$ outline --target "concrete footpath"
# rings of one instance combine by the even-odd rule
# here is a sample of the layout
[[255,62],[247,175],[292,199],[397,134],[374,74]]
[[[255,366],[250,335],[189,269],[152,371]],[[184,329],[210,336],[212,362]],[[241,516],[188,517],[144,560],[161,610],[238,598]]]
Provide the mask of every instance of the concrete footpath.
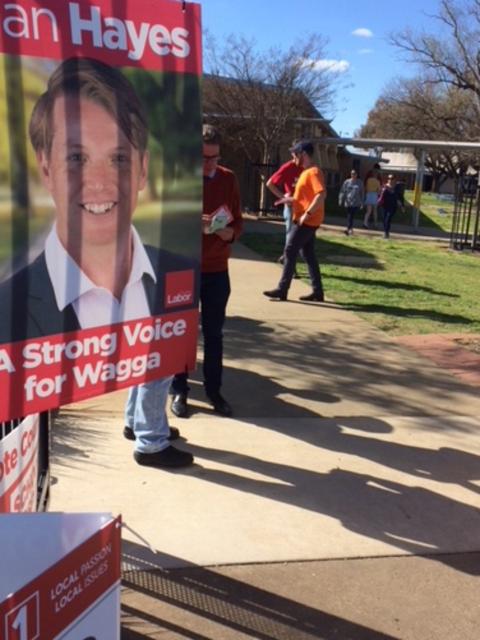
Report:
[[124,572],[122,606],[122,637],[126,640],[145,638],[212,640],[248,639],[477,640],[480,632],[480,406],[479,387],[464,384],[422,357],[392,341],[357,316],[330,303],[300,303],[297,297],[309,289],[303,282],[294,281],[287,302],[268,301],[260,292],[276,285],[281,270],[239,244],[231,261],[232,293],[225,333],[224,393],[235,409],[234,419],[222,419],[206,406],[198,372],[191,383],[191,418],[170,420],[183,434],[179,446],[194,452],[196,465],[180,473],[138,467],[132,459],[132,443],[122,438],[124,391],[63,408],[53,430],[51,511],[108,511],[124,517]]

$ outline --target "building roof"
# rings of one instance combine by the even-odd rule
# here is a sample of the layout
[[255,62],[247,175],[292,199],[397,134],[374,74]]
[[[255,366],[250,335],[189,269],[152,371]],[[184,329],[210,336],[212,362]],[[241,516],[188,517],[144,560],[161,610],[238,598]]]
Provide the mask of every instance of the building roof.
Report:
[[380,168],[393,172],[416,173],[418,163],[416,158],[412,152],[391,152],[383,151],[381,155],[380,164]]

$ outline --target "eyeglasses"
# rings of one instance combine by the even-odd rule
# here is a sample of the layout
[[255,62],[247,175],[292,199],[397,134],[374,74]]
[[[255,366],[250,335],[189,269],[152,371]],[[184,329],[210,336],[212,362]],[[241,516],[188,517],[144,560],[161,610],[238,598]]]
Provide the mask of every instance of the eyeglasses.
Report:
[[220,160],[220,156],[218,155],[203,155],[203,160],[206,161]]

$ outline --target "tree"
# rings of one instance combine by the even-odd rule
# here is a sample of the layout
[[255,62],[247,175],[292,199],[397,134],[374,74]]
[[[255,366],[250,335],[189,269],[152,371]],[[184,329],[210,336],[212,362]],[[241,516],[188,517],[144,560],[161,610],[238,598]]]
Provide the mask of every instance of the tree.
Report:
[[390,36],[390,41],[406,54],[408,60],[420,66],[424,74],[424,80],[429,83],[444,86],[450,86],[469,93],[473,96],[477,113],[480,105],[480,0],[466,0],[461,3],[454,0],[440,0],[439,13],[431,17],[439,26],[442,32],[438,37],[425,32],[420,33],[407,29]]
[[[242,37],[230,36],[220,48],[215,40],[207,35],[205,50],[205,63],[210,75],[206,76],[203,89],[204,111],[209,114],[209,121],[217,124],[232,145],[240,147],[252,163],[270,164],[279,145],[291,142],[295,132],[295,120],[297,116],[320,118],[317,109],[326,109],[332,106],[336,85],[336,77],[328,67],[319,63],[324,57],[325,40],[317,35],[306,38],[284,51],[276,48],[265,51],[258,50],[256,43]],[[266,191],[263,187],[260,205],[263,209]]]

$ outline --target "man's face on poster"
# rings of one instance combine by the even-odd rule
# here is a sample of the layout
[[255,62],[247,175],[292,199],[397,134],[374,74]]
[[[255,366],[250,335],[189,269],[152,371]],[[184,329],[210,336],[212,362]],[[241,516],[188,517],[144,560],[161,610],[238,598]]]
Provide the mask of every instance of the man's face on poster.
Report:
[[52,118],[53,134],[51,151],[49,155],[43,150],[37,155],[43,181],[51,194],[55,203],[58,234],[62,243],[67,249],[80,238],[81,247],[104,245],[115,243],[125,234],[129,233],[132,216],[137,204],[138,192],[145,187],[148,168],[148,153],[143,155],[132,145],[112,115],[103,106],[85,98],[61,95],[55,99]]

